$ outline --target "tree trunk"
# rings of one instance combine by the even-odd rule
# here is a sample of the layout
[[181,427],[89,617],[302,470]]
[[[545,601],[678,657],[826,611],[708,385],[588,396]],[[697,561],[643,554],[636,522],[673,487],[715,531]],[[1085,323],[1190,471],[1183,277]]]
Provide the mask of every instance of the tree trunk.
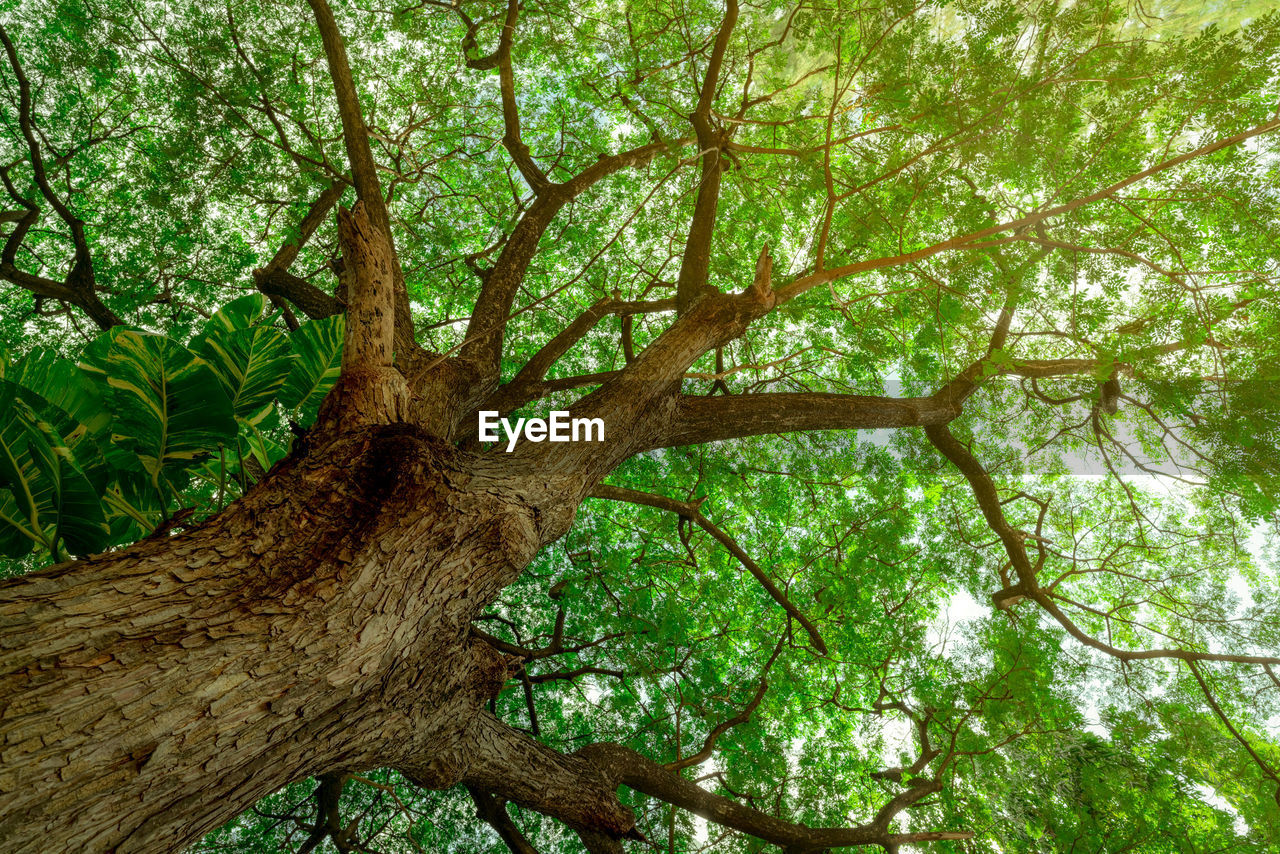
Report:
[[285,461],[243,499],[200,528],[5,582],[0,588],[0,835],[5,852],[85,851],[170,852],[202,836],[283,784],[323,772],[411,766],[416,781],[433,787],[454,785],[465,768],[461,734],[508,676],[505,657],[468,636],[470,621],[572,517],[569,512],[544,514],[559,530],[540,528],[532,510],[486,469],[483,456],[464,454],[408,426],[368,427]]

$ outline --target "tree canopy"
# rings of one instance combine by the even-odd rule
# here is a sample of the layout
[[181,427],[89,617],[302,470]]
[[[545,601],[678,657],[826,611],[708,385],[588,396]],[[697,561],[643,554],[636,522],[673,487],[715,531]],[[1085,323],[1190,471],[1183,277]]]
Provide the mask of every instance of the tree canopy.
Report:
[[193,851],[765,851],[818,851],[862,845],[946,852],[1276,852],[1280,843],[1280,15],[1269,2],[1242,4],[1220,20],[1197,3],[790,0],[410,0],[200,1],[0,0],[0,241],[0,573],[50,579],[140,543],[151,552],[208,527],[333,436],[378,430],[349,414],[382,405],[486,471],[509,456],[477,438],[477,410],[531,418],[562,409],[602,414],[608,441],[564,450],[522,443],[512,456],[538,525],[559,526],[468,619],[469,637],[507,662],[481,715],[557,755],[605,768],[635,824],[604,830],[539,798],[560,786],[557,764],[528,756],[533,783],[518,791],[468,772],[440,791],[399,764],[371,763],[261,783],[266,799],[194,844]]

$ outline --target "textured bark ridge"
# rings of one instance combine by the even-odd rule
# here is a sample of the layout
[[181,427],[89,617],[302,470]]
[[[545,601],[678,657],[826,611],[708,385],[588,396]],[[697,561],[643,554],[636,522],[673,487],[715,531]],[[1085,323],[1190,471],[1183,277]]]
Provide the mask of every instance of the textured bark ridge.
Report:
[[[612,781],[583,756],[563,756],[514,731],[480,710],[510,676],[508,658],[471,633],[471,622],[543,547],[567,531],[579,504],[602,477],[635,452],[668,443],[682,375],[700,355],[740,334],[774,305],[765,254],[757,281],[742,294],[706,293],[608,383],[579,401],[572,414],[604,419],[607,441],[576,445],[530,444],[509,455],[462,450],[451,441],[462,418],[494,391],[502,325],[475,330],[476,346],[448,359],[408,346],[394,309],[404,287],[380,205],[365,204],[374,180],[351,211],[339,211],[339,231],[348,279],[348,319],[342,373],[307,440],[241,500],[195,529],[0,584],[0,791],[0,839],[6,852],[66,851],[168,852],[201,836],[291,780],[389,765],[425,787],[468,785],[482,798],[495,795],[550,813],[581,833],[590,850],[612,850],[634,827]],[[572,182],[549,193],[509,266],[490,276],[475,315],[502,318],[539,236],[557,209],[584,187]],[[591,180],[651,155],[648,151],[600,161]],[[583,335],[597,317],[574,328]]]
[[467,638],[470,620],[514,575],[539,546],[528,508],[468,469],[465,456],[408,427],[388,427],[346,436],[305,458],[288,460],[243,500],[200,530],[7,582],[0,613],[1,789],[6,793],[0,835],[8,852],[67,850],[169,851],[224,822],[285,782],[328,771],[411,764],[423,782],[449,786],[461,779],[460,734],[507,677],[503,656]]
[[362,200],[350,211],[340,208],[337,219],[348,279],[349,300],[341,379],[326,404],[320,418],[321,429],[330,431],[365,424],[387,424],[404,421],[408,415],[410,392],[402,372],[393,367],[396,318],[393,310],[396,272],[389,238],[374,225]]

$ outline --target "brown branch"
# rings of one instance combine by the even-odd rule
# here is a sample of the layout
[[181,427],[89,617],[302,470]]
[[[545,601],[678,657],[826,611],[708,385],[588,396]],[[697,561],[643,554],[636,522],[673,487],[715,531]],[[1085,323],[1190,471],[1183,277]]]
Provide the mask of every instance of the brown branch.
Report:
[[315,794],[317,806],[317,820],[311,827],[310,833],[299,849],[297,854],[310,854],[327,838],[339,839],[342,833],[340,818],[339,802],[346,779],[340,774],[327,774],[319,776]]
[[1190,663],[1213,661],[1249,664],[1280,665],[1280,657],[1240,654],[1200,652],[1181,648],[1165,648],[1145,650],[1124,650],[1090,636],[1072,621],[1054,601],[1061,597],[1040,587],[1025,548],[1026,532],[1014,529],[1005,518],[995,485],[990,476],[968,448],[956,440],[945,425],[933,425],[926,428],[926,434],[932,443],[965,477],[991,530],[999,537],[1018,579],[1015,584],[998,592],[994,598],[1000,608],[1015,603],[1020,596],[1032,599],[1051,616],[1073,637],[1083,644],[1121,661],[1176,659]]
[[699,298],[709,292],[710,249],[714,232],[721,184],[722,164],[722,148],[728,137],[715,131],[710,122],[710,115],[727,47],[738,17],[738,0],[726,0],[724,16],[715,40],[702,83],[698,104],[690,118],[702,156],[701,171],[694,211],[686,240],[677,286],[677,310],[681,315]]
[[1161,162],[1088,195],[1075,200],[940,242],[918,250],[896,256],[860,261],[801,277],[778,291],[778,302],[783,303],[819,285],[860,273],[918,262],[946,251],[982,249],[1001,244],[997,242],[986,243],[985,239],[1005,232],[1027,229],[1100,200],[1111,197],[1128,186],[1197,158],[1237,145],[1252,138],[1280,129],[1280,119],[1273,119],[1254,127]]
[[679,384],[688,368],[702,355],[742,335],[751,323],[768,312],[773,300],[772,290],[763,293],[753,285],[740,294],[709,294],[692,307],[638,354],[637,358],[593,392],[580,399],[570,410],[572,417],[598,418],[603,422],[605,437],[599,442],[557,445],[526,443],[513,452],[530,477],[543,478],[553,469],[559,473],[572,472],[572,480],[562,482],[566,488],[579,489],[577,498],[585,497],[592,487],[624,460],[652,445],[651,437],[660,432],[674,412]]
[[344,193],[347,185],[335,180],[315,200],[299,225],[298,237],[283,244],[267,264],[252,272],[257,290],[271,297],[274,304],[281,306],[280,300],[289,300],[313,320],[340,313],[345,309],[344,303],[303,279],[288,273],[288,269],[304,246]]
[[28,149],[34,180],[41,193],[64,221],[70,227],[77,252],[88,251],[84,236],[83,223],[65,204],[53,189],[48,179],[40,144],[36,138],[32,113],[32,105],[29,81],[22,66],[13,43],[4,27],[0,24],[0,42],[4,46],[11,68],[19,85],[19,107],[18,112],[19,128]]
[[632,317],[636,314],[656,313],[673,309],[676,302],[672,299],[638,302],[611,298],[601,300],[586,310],[545,345],[529,360],[512,381],[511,385],[517,387],[542,381],[550,367],[589,332],[603,317],[610,316]]
[[870,823],[853,827],[831,828],[812,828],[780,819],[746,806],[732,799],[711,793],[671,772],[640,754],[621,745],[600,742],[579,750],[575,755],[586,758],[602,770],[613,785],[625,785],[637,791],[684,809],[715,823],[737,830],[778,846],[789,852],[816,852],[824,849],[876,845],[887,847],[913,842],[969,839],[974,835],[967,831],[932,831],[902,834],[889,833],[888,825],[899,811],[941,787],[939,783],[915,787],[891,800]]
[[579,677],[587,675],[597,675],[608,676],[619,679],[625,678],[627,674],[623,671],[586,665],[569,670],[556,671],[526,676],[530,684],[538,684],[553,681],[571,681]]
[[[993,352],[1004,345],[1020,290],[1015,286],[1020,277],[1043,256],[1044,251],[1013,270],[1004,270],[1007,281],[1006,298],[984,355],[929,397],[902,398],[822,393],[768,393],[749,395],[729,395],[722,397],[682,396],[676,412],[663,430],[655,434],[648,448],[670,447],[767,434],[830,429],[875,429],[945,425],[960,415],[964,403],[982,381],[984,369]],[[1091,371],[1098,363],[1086,360],[1062,360],[1040,361],[1024,360],[1006,368],[1005,373],[1052,376]],[[767,254],[762,254],[756,276],[759,283]]]
[[[19,88],[18,121],[20,131],[27,146],[34,180],[41,193],[69,228],[74,246],[74,259],[63,285],[70,298],[66,301],[80,308],[103,330],[122,323],[121,319],[104,304],[98,296],[90,249],[86,237],[83,220],[76,216],[57,194],[49,182],[40,145],[35,132],[29,81],[25,74],[15,46],[4,27],[0,24],[0,38]],[[49,280],[23,273],[15,267],[16,249],[38,216],[38,210],[33,202],[18,195],[4,169],[4,182],[11,195],[27,208],[27,212],[19,221],[14,232],[7,241],[0,264],[0,275],[17,285],[50,297],[57,289],[47,287]]]
[[319,227],[346,190],[346,185],[339,181],[333,181],[317,198],[310,207],[298,227],[298,234],[295,239],[283,244],[270,261],[261,270],[267,273],[277,269],[286,270],[290,267],[300,251]]
[[1277,805],[1280,805],[1280,775],[1260,756],[1249,742],[1232,723],[1215,698],[1212,691],[1200,672],[1195,661],[1187,661],[1188,667],[1214,712],[1234,738],[1241,744],[1260,770],[1277,785],[1274,795]]
[[347,318],[340,380],[322,406],[319,421],[322,430],[331,431],[360,425],[392,423],[409,419],[409,390],[404,377],[393,365],[396,326],[392,295],[395,285],[393,252],[383,231],[371,222],[362,199],[350,211],[339,209],[338,228],[349,277]]
[[7,221],[15,222],[14,229],[7,238],[0,259],[0,264],[13,269],[16,262],[16,254],[30,228],[34,227],[40,216],[40,209],[34,200],[27,198],[19,193],[9,174],[10,166],[0,167],[0,179],[11,198],[23,207],[22,211],[6,212]]
[[370,145],[368,128],[364,121],[344,42],[327,0],[309,0],[323,43],[343,129],[343,138],[358,199],[367,205],[367,215],[373,227],[382,232],[389,250],[392,275],[392,290],[387,296],[386,308],[393,318],[394,345],[397,350],[407,353],[416,349],[404,275],[396,250],[388,211],[379,181],[377,168]]
[[[961,414],[963,399],[978,386],[983,360],[978,361],[974,370],[930,396],[905,398],[812,392],[743,394],[718,397],[683,395],[668,426],[653,436],[650,448],[673,447],[765,435],[817,430],[870,429],[917,427],[949,423]],[[1056,359],[1052,360],[1021,360],[993,369],[993,375],[1010,375],[1037,378],[1093,374],[1103,363],[1093,359]],[[546,392],[607,380],[608,375],[600,374],[555,381],[561,385]],[[1130,372],[1129,366],[1120,365],[1119,371]]]
[[[573,385],[561,387],[562,380],[549,383],[543,380],[551,367],[605,317],[618,315],[625,320],[637,314],[653,313],[672,310],[675,304],[674,299],[647,301],[627,301],[615,298],[605,298],[592,305],[566,326],[536,353],[529,360],[510,382],[500,387],[482,403],[475,410],[496,410],[505,414],[554,391],[577,386]],[[477,422],[474,411],[471,418],[460,427],[460,436],[475,435]],[[603,381],[605,375],[592,375]],[[609,372],[608,377],[617,373]]]
[[513,854],[538,854],[537,850],[529,842],[511,818],[506,809],[505,802],[480,789],[468,785],[467,790],[477,808],[477,815],[494,829]]
[[[618,839],[643,839],[636,830],[634,814],[619,802],[616,792],[621,784],[726,827],[746,833],[792,852],[815,852],[828,848],[878,845],[888,847],[911,842],[970,839],[974,835],[968,831],[933,831],[893,834],[887,828],[896,812],[928,794],[921,785],[892,800],[892,815],[883,808],[869,824],[845,828],[811,828],[779,819],[727,798],[707,791],[624,746],[610,743],[594,744],[565,756],[481,711],[463,737],[467,760],[462,782],[560,820],[579,833],[592,851],[619,853]],[[412,780],[417,769],[409,762],[403,770]]]
[[480,26],[496,19],[497,15],[474,21],[460,8],[455,4],[448,4],[441,2],[435,4],[445,8],[450,8],[458,14],[467,28],[467,32],[462,41],[464,61],[467,67],[476,70],[492,70],[498,67],[498,50],[487,55],[473,58],[467,55],[479,48],[476,36]]
[[1038,587],[1035,574],[1025,548],[1025,533],[1014,529],[1005,518],[995,485],[989,475],[969,450],[952,435],[948,427],[944,425],[931,425],[925,428],[926,435],[937,450],[959,469],[969,483],[988,526],[999,537],[1005,548],[1020,583],[1026,589],[1027,595]]
[[270,297],[287,300],[312,319],[318,319],[342,313],[346,307],[342,301],[322,290],[306,280],[283,270],[277,269],[261,276],[255,274],[255,283],[258,290]]
[[536,195],[542,195],[549,185],[549,179],[533,159],[527,146],[521,138],[521,127],[515,93],[514,72],[511,53],[520,7],[519,0],[508,0],[508,8],[495,58],[499,72],[504,128],[502,143],[525,180]]
[[338,218],[339,234],[349,275],[347,330],[342,362],[342,372],[391,367],[394,342],[394,315],[391,311],[393,280],[391,250],[383,233],[367,214],[369,206],[362,200],[357,202],[350,212],[340,208]]
[[[464,734],[460,748],[465,750],[466,762],[461,783],[554,817],[576,830],[587,830],[605,834],[614,839],[626,837],[636,825],[633,812],[618,801],[615,789],[589,761],[574,755],[564,755],[509,726],[488,712],[480,710]],[[419,776],[417,769],[410,762],[401,769],[412,779]]]
[[323,43],[343,130],[343,140],[351,167],[353,182],[360,200],[365,202],[369,209],[369,216],[375,227],[382,229],[390,236],[389,220],[369,140],[368,129],[364,121],[343,38],[327,0],[307,0],[313,12]]
[[1243,664],[1280,665],[1280,657],[1240,654],[1199,652],[1180,648],[1165,648],[1133,651],[1120,649],[1092,637],[1079,628],[1054,602],[1055,596],[1036,591],[1031,597],[1063,626],[1066,631],[1083,644],[1122,661],[1132,661],[1162,659],[1175,659],[1189,662],[1227,662]]
[[674,414],[665,429],[652,437],[648,448],[673,447],[763,435],[813,430],[901,428],[948,422],[959,414],[958,408],[935,397],[896,398],[814,392],[743,394],[714,397],[682,395]]
[[735,727],[747,722],[760,704],[768,690],[767,675],[783,649],[785,641],[785,635],[779,639],[772,654],[762,669],[760,683],[754,696],[739,713],[715,726],[708,734],[700,750],[696,753],[682,759],[680,758],[663,766],[669,771],[677,773],[687,768],[699,765],[711,758],[717,741],[722,735]]
[[[459,350],[459,358],[472,364],[488,384],[479,391],[486,395],[497,382],[506,326],[512,314],[512,306],[545,230],[564,206],[599,181],[624,169],[643,166],[670,149],[666,144],[654,143],[614,155],[602,157],[567,182],[549,185],[521,217],[485,279],[473,310],[464,341]],[[674,142],[672,147],[687,144],[687,139]]]
[[790,601],[782,590],[778,588],[763,570],[734,540],[702,514],[700,508],[701,502],[682,502],[662,496],[607,484],[599,484],[589,493],[590,497],[649,506],[670,512],[691,520],[724,546],[748,571],[785,612],[803,626],[815,647],[821,654],[826,655],[829,650],[813,623]]

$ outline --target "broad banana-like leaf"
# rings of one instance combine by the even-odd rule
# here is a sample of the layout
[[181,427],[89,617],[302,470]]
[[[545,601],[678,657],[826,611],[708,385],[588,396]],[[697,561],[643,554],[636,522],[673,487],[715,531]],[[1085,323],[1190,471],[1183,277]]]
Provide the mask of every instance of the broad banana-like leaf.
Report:
[[288,448],[265,435],[254,425],[246,422],[244,434],[245,446],[250,454],[255,458],[264,471],[269,471],[274,465],[288,454]]
[[306,416],[305,420],[312,418],[320,402],[339,378],[346,319],[341,314],[305,323],[291,334],[293,349],[298,357],[289,376],[280,393],[280,401],[285,407],[301,410]]
[[289,377],[296,355],[290,352],[289,338],[282,331],[266,326],[256,326],[251,328],[227,331],[211,331],[193,340],[192,349],[207,361],[217,375],[237,417],[255,425],[260,424],[271,412],[277,393]]
[[[54,406],[62,410],[83,429],[83,435],[96,438],[105,434],[111,419],[103,398],[98,389],[75,363],[58,355],[55,350],[38,346],[10,365],[4,376],[6,380],[34,392]],[[74,449],[80,436],[64,434],[61,438]]]
[[[99,335],[82,350],[77,366],[84,377],[97,392],[99,397],[104,403],[104,411],[110,419],[108,429],[99,446],[108,466],[115,472],[142,472],[142,463],[129,447],[117,441],[112,429],[114,398],[107,372],[108,358],[118,335],[126,330],[122,327],[117,327]],[[135,329],[136,334],[149,335],[145,330]]]
[[266,321],[271,315],[269,299],[261,293],[251,293],[233,300],[218,311],[206,322],[203,335],[210,335],[248,329]]
[[71,451],[61,440],[56,429],[42,415],[61,411],[8,380],[0,380],[0,553],[11,558],[21,558],[37,545],[44,546],[56,560],[60,544],[75,555],[101,550],[107,545],[110,534],[97,491],[76,464]]
[[237,427],[230,401],[214,371],[201,357],[169,338],[128,329],[114,329],[107,332],[85,350],[82,366],[86,373],[99,376],[111,390],[112,443],[133,453],[158,493],[169,472],[176,473],[204,455],[216,453],[219,446],[235,437]]
[[53,427],[60,439],[72,452],[76,465],[88,478],[98,493],[104,490],[111,477],[111,467],[103,453],[109,446],[110,414],[98,389],[75,363],[64,359],[51,349],[40,347],[35,349],[9,365],[4,378],[18,388],[21,396]]
[[165,509],[149,482],[146,474],[140,471],[118,471],[113,483],[108,486],[103,495],[103,504],[108,524],[112,528],[113,542],[132,542],[153,531],[164,519]]

